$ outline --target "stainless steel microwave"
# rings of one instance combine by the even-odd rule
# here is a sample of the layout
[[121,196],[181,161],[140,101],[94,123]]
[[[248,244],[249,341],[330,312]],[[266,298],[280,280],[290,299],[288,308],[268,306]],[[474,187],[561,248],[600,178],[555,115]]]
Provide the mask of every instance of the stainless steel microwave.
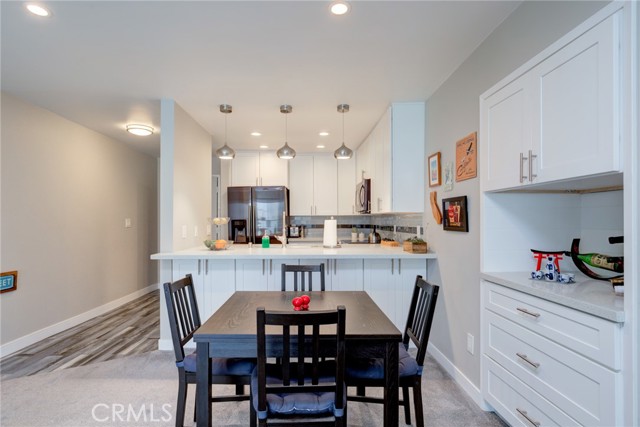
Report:
[[355,201],[356,213],[367,214],[371,213],[371,179],[364,179],[356,185]]

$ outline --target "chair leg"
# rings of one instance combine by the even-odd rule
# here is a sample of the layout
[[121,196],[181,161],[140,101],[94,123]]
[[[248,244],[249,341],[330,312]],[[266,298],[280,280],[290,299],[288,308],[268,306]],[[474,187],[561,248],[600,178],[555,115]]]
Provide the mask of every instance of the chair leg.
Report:
[[414,403],[416,420],[416,427],[424,427],[424,418],[422,398],[421,383],[421,377],[417,377],[413,386]]
[[235,387],[235,394],[239,396],[244,395],[244,385],[240,384],[236,384]]
[[411,425],[410,405],[409,392],[408,387],[404,386],[406,387],[402,387],[403,395],[403,404],[405,417],[405,421],[407,425]]
[[365,387],[363,386],[357,386],[356,390],[356,394],[359,396],[365,396]]
[[184,378],[180,378],[179,381],[177,401],[176,412],[175,427],[182,427],[184,422],[185,408],[187,393],[187,386],[186,382]]

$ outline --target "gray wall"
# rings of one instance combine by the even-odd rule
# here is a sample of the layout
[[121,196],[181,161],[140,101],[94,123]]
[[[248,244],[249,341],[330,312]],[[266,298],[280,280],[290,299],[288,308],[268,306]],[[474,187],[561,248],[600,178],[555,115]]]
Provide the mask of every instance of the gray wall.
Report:
[[[18,287],[16,291],[2,294],[0,298],[1,327],[0,344],[4,345],[15,340],[28,341],[28,335],[62,324],[72,326],[73,318],[140,292],[157,283],[157,269],[148,256],[157,251],[157,212],[156,159],[136,151],[121,143],[2,92],[1,222],[0,267],[2,271],[18,270]],[[132,228],[124,228],[125,218],[132,219]]]
[[[428,100],[426,118],[426,156],[441,151],[442,165],[455,160],[455,142],[470,133],[479,130],[479,95],[604,6],[608,2],[575,1],[539,2],[525,2],[496,29]],[[442,285],[430,340],[440,354],[454,366],[460,382],[480,388],[480,288],[479,177],[454,184],[453,191],[444,193],[442,187],[435,188],[438,192],[438,199],[462,195],[468,195],[469,233],[443,231],[434,221],[428,201],[425,206],[425,222],[427,238],[431,249],[437,253],[438,259],[429,270],[430,280]],[[471,355],[466,350],[467,332],[475,336],[475,354]],[[477,142],[482,150],[482,141]]]

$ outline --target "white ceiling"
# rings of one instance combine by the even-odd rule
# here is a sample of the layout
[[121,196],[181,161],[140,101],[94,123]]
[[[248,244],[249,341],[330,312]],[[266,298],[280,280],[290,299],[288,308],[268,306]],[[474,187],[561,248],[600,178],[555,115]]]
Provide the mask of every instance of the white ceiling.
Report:
[[[5,91],[155,156],[159,155],[160,98],[172,98],[213,136],[214,146],[222,145],[224,138],[224,115],[219,112],[218,104],[232,104],[234,112],[228,116],[228,144],[236,149],[257,149],[261,143],[276,149],[283,145],[285,134],[284,115],[279,112],[280,104],[291,104],[294,110],[288,117],[288,143],[299,152],[317,152],[316,144],[325,143],[329,153],[341,145],[343,116],[336,111],[337,104],[350,103],[351,111],[345,115],[345,143],[354,149],[366,136],[391,102],[424,101],[521,2],[507,1],[353,1],[350,14],[339,17],[329,14],[327,1],[134,1],[50,1],[45,3],[54,15],[41,19],[26,12],[23,1],[1,1],[1,87]],[[125,133],[125,123],[151,124],[157,131],[152,137],[142,138]],[[322,129],[331,132],[329,137],[317,136]],[[249,136],[252,131],[262,131],[262,137]]]

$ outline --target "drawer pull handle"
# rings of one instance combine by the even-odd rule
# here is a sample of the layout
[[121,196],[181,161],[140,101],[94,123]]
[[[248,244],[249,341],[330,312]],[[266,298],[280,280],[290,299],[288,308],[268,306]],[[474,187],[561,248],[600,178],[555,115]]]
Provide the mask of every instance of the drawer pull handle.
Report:
[[529,315],[533,317],[537,318],[541,315],[538,313],[532,312],[528,310],[525,308],[517,307],[516,309],[521,312],[525,314]]
[[540,365],[540,363],[534,362],[528,359],[527,355],[525,354],[520,353],[516,353],[517,356],[524,361],[533,367],[537,369]]
[[519,408],[516,408],[517,412],[524,417],[527,421],[533,425],[533,426],[538,427],[540,426],[540,422],[538,421],[533,420],[527,413],[528,412]]

